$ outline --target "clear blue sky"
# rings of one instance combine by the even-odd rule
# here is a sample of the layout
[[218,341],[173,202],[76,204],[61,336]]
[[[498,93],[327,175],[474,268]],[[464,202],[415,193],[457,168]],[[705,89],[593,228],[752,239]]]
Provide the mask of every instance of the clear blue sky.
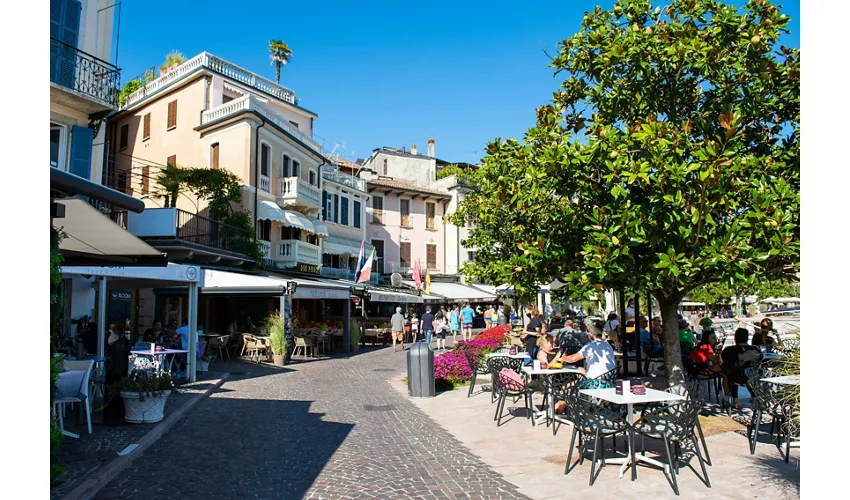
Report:
[[[330,149],[341,142],[349,159],[367,156],[379,146],[408,147],[414,142],[424,152],[429,138],[435,138],[437,157],[452,162],[476,162],[483,154],[483,147],[496,137],[522,137],[527,128],[534,125],[536,107],[549,101],[560,80],[554,79],[543,49],[553,55],[558,42],[578,32],[583,14],[598,5],[611,9],[614,0],[526,2],[441,1],[437,2],[319,2],[226,1],[214,0],[202,2],[139,0],[122,2],[118,63],[121,68],[123,82],[162,62],[166,52],[176,48],[189,58],[205,50],[273,80],[275,70],[268,64],[268,39],[285,39],[294,53],[292,61],[282,69],[281,84],[295,90],[302,106],[319,114],[314,133]],[[783,40],[786,45],[799,47],[799,0],[780,2],[791,19],[792,34]]]

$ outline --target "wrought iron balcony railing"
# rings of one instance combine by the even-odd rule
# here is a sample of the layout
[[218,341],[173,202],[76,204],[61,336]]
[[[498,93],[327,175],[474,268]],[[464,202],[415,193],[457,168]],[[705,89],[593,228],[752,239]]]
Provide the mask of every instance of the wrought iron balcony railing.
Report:
[[226,251],[246,254],[252,241],[251,234],[239,228],[178,209],[177,210],[177,239]]
[[120,70],[113,65],[96,57],[54,38],[51,38],[50,55],[51,59],[50,78],[52,82],[103,102],[112,107],[116,107],[120,88]]

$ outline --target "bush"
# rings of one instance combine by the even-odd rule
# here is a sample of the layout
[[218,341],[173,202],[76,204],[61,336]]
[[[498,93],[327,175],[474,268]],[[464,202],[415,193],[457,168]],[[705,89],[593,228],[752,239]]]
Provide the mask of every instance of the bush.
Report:
[[508,333],[512,330],[510,325],[500,325],[485,330],[480,333],[476,336],[476,340],[481,340],[496,339],[500,341],[500,342],[504,342]]

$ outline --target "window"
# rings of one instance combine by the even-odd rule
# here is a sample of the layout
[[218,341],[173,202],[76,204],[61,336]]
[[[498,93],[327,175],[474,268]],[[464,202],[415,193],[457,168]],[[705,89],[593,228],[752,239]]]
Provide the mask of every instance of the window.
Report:
[[388,163],[387,159],[384,159],[383,162],[383,175],[386,176],[388,175]]
[[340,203],[340,198],[338,194],[334,194],[333,196],[334,200],[333,204],[332,221],[336,223],[340,222],[339,221],[339,217],[338,210]]
[[401,272],[405,272],[406,270],[410,268],[411,256],[411,242],[400,242],[400,262]]
[[333,221],[334,205],[334,200],[332,194],[327,194],[326,201],[325,212],[324,217],[326,221]]
[[299,124],[295,122],[290,120],[289,123],[297,129],[300,129]]
[[265,144],[261,144],[261,160],[260,165],[261,169],[260,174],[268,178],[269,174],[270,147]]
[[349,225],[349,199],[346,197],[342,197],[340,201],[341,205],[340,206],[340,224],[347,226]]
[[285,226],[281,226],[280,237],[281,240],[296,240],[300,239],[300,229]]
[[167,130],[172,130],[170,129],[176,128],[177,122],[177,99],[168,103],[167,112]]
[[373,271],[377,273],[383,273],[384,246],[383,240],[372,240],[371,243],[375,249],[376,260],[373,264]]
[[282,170],[281,177],[285,178],[290,177],[290,173],[291,159],[288,155],[284,154],[282,162]]
[[151,117],[150,113],[148,113],[144,115],[143,120],[143,140],[148,140],[150,137],[150,123]]
[[383,224],[383,197],[379,196],[372,196],[372,223],[377,224]]
[[435,217],[436,205],[435,203],[426,202],[426,229],[431,229],[431,230],[435,229],[434,221]]
[[271,225],[271,220],[257,220],[257,239],[264,241],[270,241]]
[[51,122],[50,125],[50,166],[52,167],[65,169],[65,161],[64,163],[65,152],[66,130],[64,126]]
[[432,270],[437,268],[437,246],[434,244],[426,244],[426,254],[427,268]]
[[219,163],[219,143],[215,143],[211,145],[211,161],[210,159],[211,168],[216,170],[220,168]]
[[309,182],[310,185],[315,186],[317,177],[315,171],[311,169],[308,174]]
[[326,190],[322,190],[322,220],[326,221],[327,219],[328,207],[328,194]]
[[401,199],[400,202],[401,226],[406,228],[410,228],[410,199]]
[[120,132],[119,145],[119,149],[125,149],[128,147],[129,131],[129,126],[130,125],[126,124],[120,127]]
[[229,102],[235,99],[234,98],[234,97],[224,94],[222,98],[222,104]]
[[469,251],[467,252],[468,256],[467,260],[470,262],[474,262],[476,259],[476,253],[478,252],[473,251]]
[[176,155],[172,155],[168,157],[166,161],[166,165],[177,166],[177,164]]
[[362,228],[361,219],[361,205],[360,201],[354,200],[353,205],[352,226],[356,228]]
[[150,167],[146,165],[142,170],[142,181],[141,192],[143,196],[149,193],[150,179]]
[[294,160],[292,162],[292,177],[300,177],[301,168],[301,164],[298,161]]

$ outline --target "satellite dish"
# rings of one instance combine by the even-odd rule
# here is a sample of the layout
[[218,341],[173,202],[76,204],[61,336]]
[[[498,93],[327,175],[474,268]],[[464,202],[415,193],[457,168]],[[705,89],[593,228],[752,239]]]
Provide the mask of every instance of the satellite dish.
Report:
[[398,273],[393,273],[390,278],[391,283],[393,287],[400,287],[402,283],[402,276]]

